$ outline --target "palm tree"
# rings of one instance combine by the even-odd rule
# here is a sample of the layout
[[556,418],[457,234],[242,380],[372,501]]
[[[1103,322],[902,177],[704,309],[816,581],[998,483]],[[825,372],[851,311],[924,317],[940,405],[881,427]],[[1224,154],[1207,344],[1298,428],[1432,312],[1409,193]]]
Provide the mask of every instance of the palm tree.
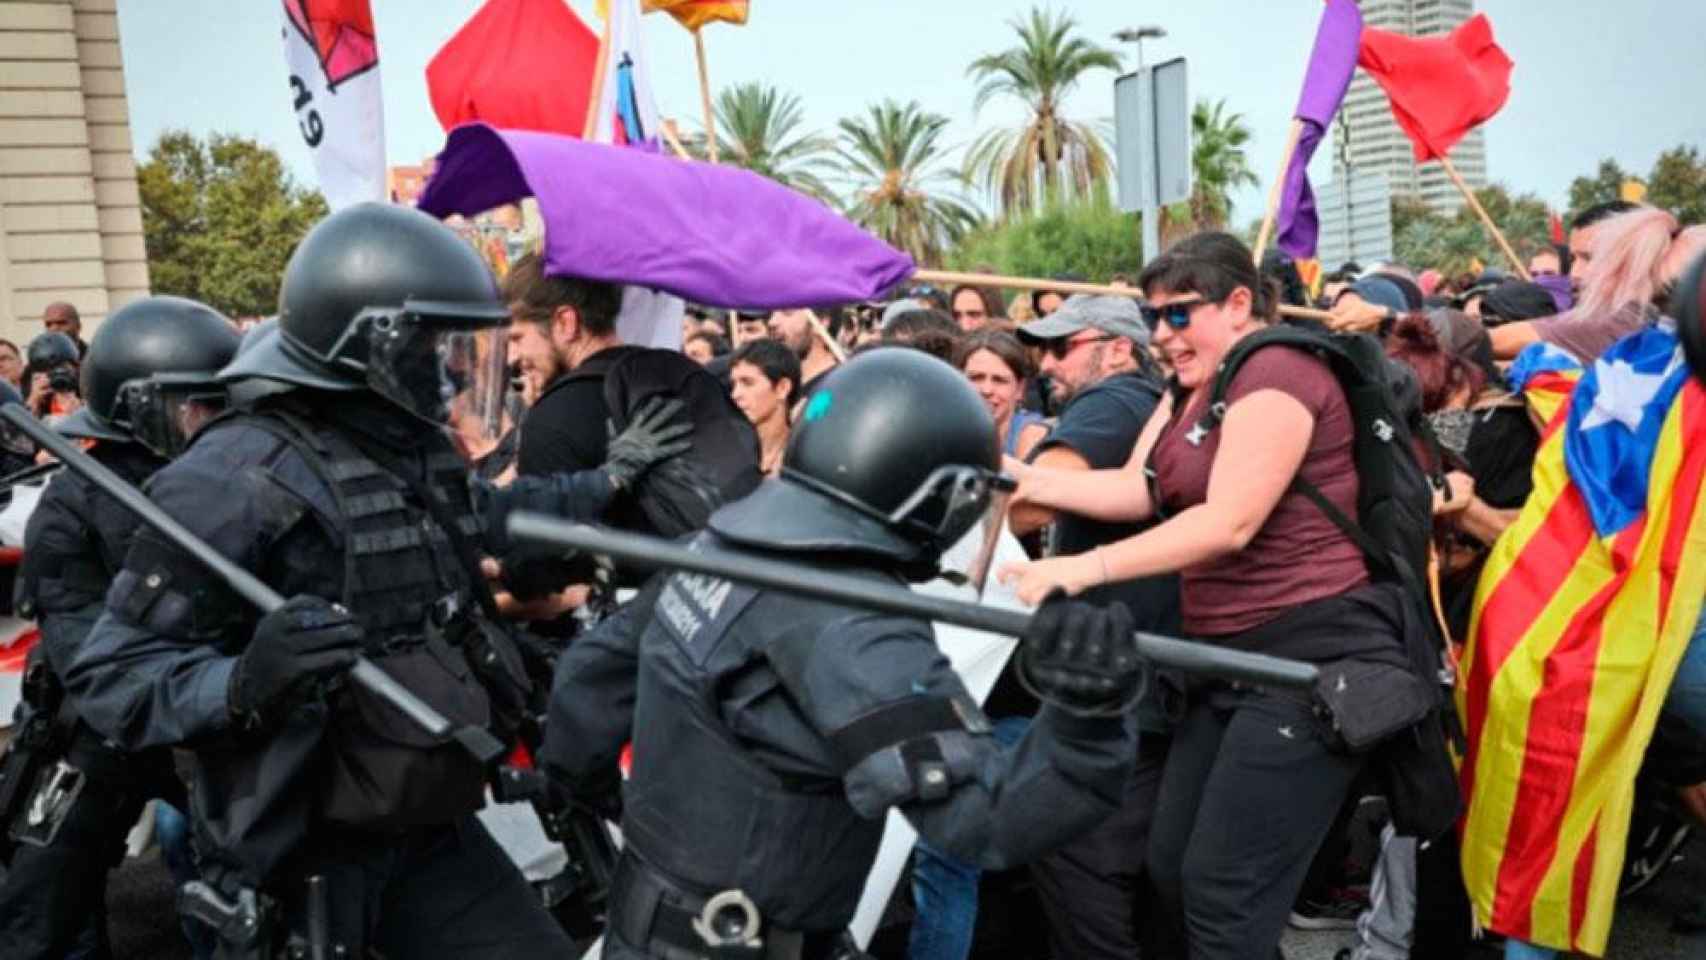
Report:
[[841,119],[841,160],[845,176],[853,185],[848,216],[892,245],[906,251],[922,264],[938,262],[944,250],[978,224],[978,214],[957,196],[959,177],[940,165],[944,148],[938,143],[950,119],[924,110],[916,100],[903,105],[891,99],[872,105],[865,116]]
[[1036,209],[1046,197],[1084,197],[1111,173],[1112,163],[1106,141],[1093,125],[1068,119],[1061,113],[1064,99],[1088,72],[1098,69],[1119,70],[1119,54],[1073,34],[1077,22],[1070,16],[1033,8],[1027,18],[1010,22],[1021,40],[1018,46],[973,60],[968,72],[978,83],[974,110],[1001,96],[1013,96],[1025,102],[1030,116],[1020,127],[987,131],[975,141],[965,157],[965,175],[997,199],[1004,216]]
[[[835,194],[822,177],[835,171],[833,139],[811,132],[800,131],[804,121],[801,99],[795,94],[783,94],[773,85],[752,81],[721,90],[714,105],[720,162],[746,169],[834,205]],[[702,158],[706,151],[702,134],[688,144],[691,151]]]
[[1260,181],[1251,169],[1245,147],[1251,135],[1240,114],[1226,114],[1223,99],[1211,105],[1206,101],[1197,102],[1192,113],[1194,183],[1189,203],[1191,219],[1197,229],[1219,229],[1227,223],[1231,209],[1230,193],[1241,187],[1258,185]]

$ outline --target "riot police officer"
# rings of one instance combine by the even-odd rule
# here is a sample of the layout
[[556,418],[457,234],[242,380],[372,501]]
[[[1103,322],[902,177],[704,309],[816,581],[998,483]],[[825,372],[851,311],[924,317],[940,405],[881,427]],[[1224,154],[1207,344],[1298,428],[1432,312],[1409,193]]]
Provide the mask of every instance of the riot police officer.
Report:
[[[653,581],[637,601],[572,645],[559,664],[542,758],[554,779],[586,801],[617,789],[616,758],[632,727],[633,765],[622,799],[625,849],[612,890],[605,957],[819,959],[836,951],[877,851],[887,809],[898,808],[934,845],[994,869],[1027,862],[1095,824],[1116,808],[1137,748],[1128,706],[1144,673],[1126,610],[1050,602],[1039,613],[1024,649],[1023,673],[1049,703],[1013,752],[999,749],[988,721],[936,647],[930,624],[679,573]],[[886,348],[859,357],[830,374],[807,401],[776,479],[714,513],[701,548],[792,557],[804,564],[891,583],[931,576],[943,551],[999,509],[1002,488],[996,428],[970,385],[948,365],[910,348]]]
[[[17,959],[62,957],[90,924],[104,957],[104,878],[124,853],[125,837],[149,798],[161,798],[181,809],[185,800],[168,751],[158,748],[129,754],[110,743],[80,719],[74,703],[61,696],[59,679],[87,636],[138,525],[133,515],[79,474],[63,470],[50,482],[29,522],[17,593],[18,613],[38,620],[42,639],[29,660],[20,737],[0,765],[0,808],[6,831],[0,842],[11,854],[0,889],[0,956]],[[201,303],[173,297],[151,297],[130,303],[109,317],[96,335],[81,369],[81,389],[88,402],[56,425],[62,434],[96,441],[90,455],[122,477],[140,484],[181,450],[188,438],[223,407],[224,391],[213,378],[235,353],[239,338],[228,320]]]
[[[331,956],[531,957],[567,954],[569,943],[477,820],[489,773],[451,742],[425,734],[391,706],[341,676],[360,651],[458,726],[488,726],[501,736],[513,734],[528,693],[512,638],[496,621],[479,565],[481,527],[465,464],[451,438],[498,425],[506,377],[504,338],[508,315],[485,263],[447,227],[411,209],[364,203],[317,224],[294,251],[282,282],[279,323],[226,369],[227,379],[272,379],[292,389],[252,396],[254,406],[214,425],[150,484],[150,497],[197,535],[292,599],[260,618],[179,549],[146,532],[138,537],[108,595],[106,609],[66,679],[91,725],[133,750],[171,744],[192,755],[191,805],[205,887],[186,891],[192,912],[218,926],[226,957],[270,957],[282,951]],[[614,490],[632,481],[665,447],[653,444],[614,444],[597,481]]]

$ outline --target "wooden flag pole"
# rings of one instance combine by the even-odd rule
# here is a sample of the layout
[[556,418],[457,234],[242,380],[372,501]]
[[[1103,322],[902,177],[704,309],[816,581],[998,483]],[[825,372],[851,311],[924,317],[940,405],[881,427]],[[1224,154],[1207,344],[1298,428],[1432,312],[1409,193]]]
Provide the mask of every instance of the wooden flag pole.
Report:
[[701,90],[702,107],[704,118],[708,159],[713,163],[719,162],[715,126],[715,120],[709,83],[706,53],[701,29],[693,31],[698,74]]
[[604,79],[608,64],[613,29],[612,18],[607,18],[601,38],[599,49],[595,62],[595,67],[583,131],[583,140],[594,142],[596,138],[596,126],[603,97]]
[[1518,276],[1524,281],[1532,282],[1532,278],[1503,233],[1495,223],[1450,161],[1442,152],[1436,159],[1472,208],[1496,243],[1510,262]]
[[675,121],[671,119],[666,119],[661,122],[660,129],[662,137],[673,153],[681,159],[691,159],[690,155],[680,140]]
[[1284,183],[1304,129],[1304,122],[1300,119],[1293,118],[1279,169],[1270,191],[1265,215],[1258,233],[1253,251],[1255,263],[1259,266],[1261,262],[1275,223],[1284,188]]
[[[1048,279],[924,269],[914,271],[912,278],[944,287],[962,284],[1032,290],[1045,290],[1071,294],[1076,293],[1095,295],[1123,296],[1141,300],[1144,293],[1135,287],[1106,285]],[[1278,308],[1280,315],[1329,322],[1334,316],[1327,311],[1281,304]]]
[[846,352],[836,340],[813,310],[807,309],[806,312],[811,326],[815,334],[824,344],[838,363],[846,362],[847,357]]

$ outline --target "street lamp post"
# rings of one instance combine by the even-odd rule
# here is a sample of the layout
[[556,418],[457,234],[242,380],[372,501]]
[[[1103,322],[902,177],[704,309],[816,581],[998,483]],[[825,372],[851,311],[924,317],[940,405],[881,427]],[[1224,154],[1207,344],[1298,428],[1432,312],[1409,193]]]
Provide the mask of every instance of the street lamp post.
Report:
[[1142,44],[1145,39],[1159,39],[1167,36],[1167,31],[1158,25],[1149,24],[1133,28],[1122,29],[1114,33],[1114,39],[1123,42],[1133,43],[1137,46],[1138,59],[1137,68],[1142,71],[1144,62]]

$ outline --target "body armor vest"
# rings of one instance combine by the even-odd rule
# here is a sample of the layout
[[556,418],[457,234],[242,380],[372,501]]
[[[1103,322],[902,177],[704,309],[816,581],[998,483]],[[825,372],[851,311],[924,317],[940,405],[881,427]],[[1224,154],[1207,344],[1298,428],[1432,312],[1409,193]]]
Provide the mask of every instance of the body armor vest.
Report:
[[[337,508],[344,569],[342,601],[364,630],[368,655],[375,663],[453,722],[452,727],[493,725],[493,699],[505,706],[516,696],[512,690],[487,690],[501,681],[471,665],[485,662],[489,644],[508,638],[487,619],[478,598],[470,543],[482,530],[468,487],[468,467],[446,443],[431,444],[425,454],[403,453],[392,470],[375,461],[347,434],[322,422],[306,422],[289,410],[271,409],[248,416],[248,421],[290,443],[329,488]],[[388,703],[351,683],[332,699],[332,724],[326,741],[328,772],[319,812],[326,821],[357,827],[396,828],[447,822],[482,807],[487,773],[456,743],[429,735]],[[497,666],[519,668],[519,655],[509,646]],[[416,485],[398,474],[403,469],[422,469]],[[433,510],[420,505],[428,496],[435,501]]]
[[[851,918],[883,833],[884,821],[859,818],[845,798],[837,765],[826,744],[789,712],[763,708],[767,698],[786,697],[775,677],[752,668],[770,644],[827,642],[811,626],[845,613],[824,605],[690,574],[676,574],[660,591],[653,620],[642,639],[632,776],[624,795],[624,837],[640,857],[701,896],[740,888],[757,904],[765,922],[808,932],[841,930]],[[750,738],[774,745],[778,739],[805,754],[798,776],[759,761],[742,741]],[[724,719],[725,710],[743,712],[738,733]],[[768,721],[787,724],[786,730],[744,729]]]

